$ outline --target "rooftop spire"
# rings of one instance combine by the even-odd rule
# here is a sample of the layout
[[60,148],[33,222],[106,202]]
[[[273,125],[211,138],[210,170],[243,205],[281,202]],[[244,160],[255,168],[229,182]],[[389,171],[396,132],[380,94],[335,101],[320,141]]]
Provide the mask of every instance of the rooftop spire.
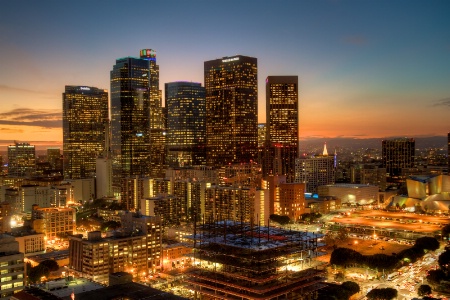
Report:
[[323,156],[328,156],[328,150],[327,152],[326,141],[324,144]]

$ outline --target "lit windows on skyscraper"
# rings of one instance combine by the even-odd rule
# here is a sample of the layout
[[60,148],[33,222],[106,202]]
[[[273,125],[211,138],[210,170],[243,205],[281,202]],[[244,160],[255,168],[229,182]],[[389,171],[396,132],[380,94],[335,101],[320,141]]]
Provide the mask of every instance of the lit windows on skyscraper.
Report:
[[207,164],[213,166],[220,166],[230,163],[249,162],[256,157],[258,140],[257,117],[257,58],[238,55],[204,62],[204,76],[206,92],[206,122]]
[[108,118],[108,91],[94,87],[80,86],[66,86],[63,95],[63,133],[64,177],[68,179],[77,179],[91,177],[95,177],[96,163],[96,158],[101,154],[104,149],[105,141],[105,127],[104,125]]
[[115,161],[114,174],[115,184],[120,183],[121,178],[132,176],[149,176],[163,167],[164,151],[163,122],[161,106],[161,94],[159,88],[159,68],[156,64],[156,53],[150,49],[145,49],[140,51],[140,58],[128,57],[117,59],[111,74],[111,123],[112,139],[111,148]]
[[173,82],[165,84],[165,106],[167,110],[167,163],[169,167],[174,167],[198,165],[204,165],[206,162],[205,141],[206,127],[205,121],[206,115],[205,90],[200,83],[188,82]]

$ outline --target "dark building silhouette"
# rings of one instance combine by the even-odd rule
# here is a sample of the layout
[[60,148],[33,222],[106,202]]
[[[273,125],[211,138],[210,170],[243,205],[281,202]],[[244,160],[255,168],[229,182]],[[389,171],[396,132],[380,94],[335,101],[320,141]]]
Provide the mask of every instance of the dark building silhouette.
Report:
[[387,178],[390,182],[394,181],[402,175],[402,169],[407,168],[414,168],[415,146],[415,140],[412,138],[401,138],[403,139],[383,140],[382,143],[382,165],[386,170],[388,178]]

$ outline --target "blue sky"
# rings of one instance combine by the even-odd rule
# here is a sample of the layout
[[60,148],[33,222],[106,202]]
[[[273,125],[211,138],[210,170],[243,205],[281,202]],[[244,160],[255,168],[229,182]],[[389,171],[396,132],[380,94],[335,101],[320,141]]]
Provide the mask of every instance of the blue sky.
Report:
[[45,141],[62,141],[61,119],[62,95],[65,85],[87,85],[109,90],[109,73],[117,57],[138,56],[140,49],[151,48],[157,50],[157,61],[160,66],[160,89],[167,82],[181,80],[203,82],[203,61],[238,54],[258,57],[259,101],[259,121],[265,121],[265,78],[269,75],[299,75],[300,132],[301,138],[318,137],[370,137],[444,135],[450,128],[450,1],[257,1],[120,1],[108,0],[86,1],[3,1],[0,15],[0,140]]

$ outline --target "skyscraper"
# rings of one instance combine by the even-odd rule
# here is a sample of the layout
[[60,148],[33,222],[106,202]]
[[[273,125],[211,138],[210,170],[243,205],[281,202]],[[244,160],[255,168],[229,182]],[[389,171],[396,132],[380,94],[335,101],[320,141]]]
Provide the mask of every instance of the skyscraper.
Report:
[[206,118],[205,88],[199,83],[189,82],[172,82],[165,84],[165,106],[167,110],[167,163],[169,167],[173,167],[199,165],[204,165],[206,162],[205,142],[206,128]]
[[266,112],[267,122],[265,151],[265,155],[263,163],[263,174],[286,175],[288,183],[293,181],[295,170],[295,160],[298,154],[298,76],[268,76],[266,80]]
[[403,139],[383,140],[382,143],[382,165],[386,170],[388,177],[389,182],[396,181],[395,178],[401,177],[403,168],[414,168],[415,148],[415,140],[412,138],[401,138]]
[[66,86],[63,95],[63,171],[65,179],[77,179],[91,177],[95,177],[96,165],[96,159],[104,151],[105,137],[105,128],[104,124],[108,119],[108,91],[94,87],[80,86]]
[[238,55],[231,57],[227,57],[204,62],[204,74],[206,93],[206,118],[207,164],[213,166],[220,166],[230,163],[248,162],[256,157],[258,137],[257,122],[257,58]]
[[36,163],[35,146],[28,143],[19,143],[17,142],[13,145],[8,146],[8,176],[16,176],[20,177],[33,175],[36,169]]
[[159,84],[159,68],[156,64],[156,53],[150,49],[145,49],[140,52],[140,58],[128,57],[117,59],[110,74],[111,82],[111,130],[112,134],[111,149],[115,160],[114,169],[114,181],[116,185],[120,183],[121,178],[126,178],[132,176],[148,176],[162,168],[162,160],[164,156],[164,146],[161,101],[161,93],[158,88]]

